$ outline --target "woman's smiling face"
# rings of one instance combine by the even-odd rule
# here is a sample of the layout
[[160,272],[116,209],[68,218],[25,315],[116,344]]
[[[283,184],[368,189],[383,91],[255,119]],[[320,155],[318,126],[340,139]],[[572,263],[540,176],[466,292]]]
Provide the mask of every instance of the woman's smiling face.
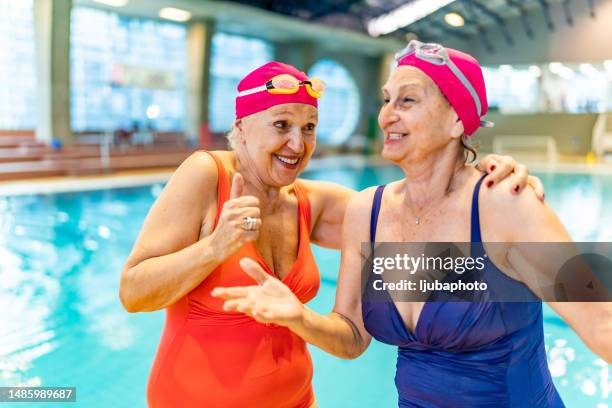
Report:
[[310,105],[298,103],[289,103],[277,105],[238,120],[235,125],[238,141],[242,144],[261,180],[269,186],[280,187],[293,183],[309,162],[316,145],[316,127],[318,120],[318,112],[316,108]]
[[395,163],[408,159],[409,161],[418,160],[445,146],[454,138],[460,138],[463,132],[463,126],[456,113],[432,79],[415,67],[409,66],[400,66],[394,70],[383,87],[384,104],[380,110],[378,120],[380,126],[384,133],[384,147],[382,153],[383,158]]

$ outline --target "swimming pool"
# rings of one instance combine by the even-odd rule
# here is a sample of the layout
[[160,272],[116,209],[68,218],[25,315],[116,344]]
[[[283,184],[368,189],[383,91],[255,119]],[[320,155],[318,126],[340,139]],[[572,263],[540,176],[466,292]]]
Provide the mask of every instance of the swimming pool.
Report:
[[[118,284],[119,274],[149,208],[163,186],[155,184],[144,187],[113,189],[74,193],[0,197],[0,345],[0,386],[16,385],[77,386],[77,403],[73,407],[145,407],[145,385],[163,324],[164,312],[125,314],[118,300]],[[315,368],[314,386],[320,407],[347,407],[396,406],[397,398],[394,383],[396,349],[373,341],[367,352],[355,361],[340,360],[311,347]],[[568,407],[587,407],[606,408],[612,405],[612,379],[608,365],[591,353],[561,319],[547,308],[545,314],[545,334],[550,367],[556,384]],[[548,203],[554,208],[576,241],[612,241],[612,175],[601,175],[539,173],[545,185]],[[310,172],[305,177],[330,180],[358,189],[400,178],[401,174],[396,168],[363,166]],[[310,306],[321,312],[328,312],[333,305],[339,254],[334,251],[314,248],[323,279],[320,292]],[[50,407],[48,403],[28,406]]]

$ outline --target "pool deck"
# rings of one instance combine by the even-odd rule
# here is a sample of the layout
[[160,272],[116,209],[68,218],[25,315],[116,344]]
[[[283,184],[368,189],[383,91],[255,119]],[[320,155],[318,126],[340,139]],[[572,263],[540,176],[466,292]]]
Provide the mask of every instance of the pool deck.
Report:
[[[9,196],[39,194],[46,194],[140,186],[158,183],[165,183],[173,174],[175,167],[146,170],[127,170],[105,175],[100,175],[39,178],[15,181],[0,181],[0,196]],[[518,160],[527,165],[531,173],[567,173],[612,175],[612,163],[599,163],[589,164],[577,161],[552,163],[542,162],[533,162]],[[331,156],[312,159],[308,166],[308,171],[314,171],[336,167],[341,167],[384,166],[389,164],[377,156],[347,155],[341,156]]]

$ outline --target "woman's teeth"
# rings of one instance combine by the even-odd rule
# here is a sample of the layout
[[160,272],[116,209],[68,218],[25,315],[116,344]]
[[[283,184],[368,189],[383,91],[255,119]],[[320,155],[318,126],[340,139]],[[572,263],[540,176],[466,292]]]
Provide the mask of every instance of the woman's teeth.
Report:
[[299,160],[299,158],[290,158],[278,155],[275,155],[276,158],[285,163],[292,165],[296,164]]
[[388,135],[388,139],[391,140],[398,140],[405,136],[406,136],[406,134],[398,133],[389,133]]

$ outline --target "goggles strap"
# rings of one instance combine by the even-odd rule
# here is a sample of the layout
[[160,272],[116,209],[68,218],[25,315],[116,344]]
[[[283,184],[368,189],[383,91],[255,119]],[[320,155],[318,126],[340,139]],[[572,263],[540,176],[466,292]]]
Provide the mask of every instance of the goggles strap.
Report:
[[446,59],[446,64],[453,73],[460,81],[464,86],[470,94],[474,101],[475,102],[479,118],[482,115],[482,108],[480,99],[477,93],[470,82],[465,76],[461,70],[454,64],[450,58]]
[[[446,64],[451,71],[459,80],[469,93],[474,101],[476,106],[479,117],[482,116],[482,108],[480,98],[470,82],[465,76],[461,70],[457,67],[446,53],[444,47],[440,46],[439,50],[445,53],[441,54],[434,53],[435,56],[428,55],[424,52],[420,52],[421,50],[425,51],[423,47],[427,44],[413,39],[403,50],[396,54],[396,66],[401,59],[414,53],[416,57],[429,63],[437,65]],[[436,56],[440,57],[441,61],[432,61]]]
[[267,90],[267,86],[266,85],[262,85],[262,86],[257,87],[242,91],[238,93],[238,97],[246,96],[249,95],[263,91]]

